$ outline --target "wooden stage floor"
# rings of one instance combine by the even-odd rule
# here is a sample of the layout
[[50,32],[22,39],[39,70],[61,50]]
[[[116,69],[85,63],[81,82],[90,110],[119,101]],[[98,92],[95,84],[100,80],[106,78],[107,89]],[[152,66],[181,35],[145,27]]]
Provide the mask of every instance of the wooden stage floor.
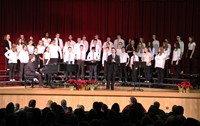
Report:
[[45,107],[48,100],[53,100],[59,104],[62,99],[67,99],[67,105],[72,107],[75,109],[79,104],[84,105],[86,110],[91,109],[94,101],[99,101],[103,102],[108,105],[110,109],[113,103],[119,103],[121,110],[129,103],[129,99],[132,95],[136,97],[140,103],[142,103],[146,110],[148,110],[149,106],[153,104],[153,102],[158,101],[161,103],[161,108],[166,112],[170,112],[173,105],[180,105],[184,107],[185,111],[184,115],[187,117],[192,117],[200,120],[200,90],[192,90],[191,93],[178,93],[177,89],[173,88],[172,89],[148,88],[142,87],[143,91],[134,91],[132,87],[128,87],[116,86],[114,91],[109,90],[105,90],[105,86],[98,86],[98,90],[92,91],[87,90],[83,91],[76,91],[78,90],[71,91],[67,88],[56,88],[52,89],[46,88],[30,88],[30,85],[26,88],[23,86],[15,86],[11,87],[0,87],[0,100],[1,98],[0,106],[1,108],[6,106],[10,102],[16,103],[20,103],[21,107],[27,106],[30,99],[36,99],[37,103],[37,107],[41,108]]

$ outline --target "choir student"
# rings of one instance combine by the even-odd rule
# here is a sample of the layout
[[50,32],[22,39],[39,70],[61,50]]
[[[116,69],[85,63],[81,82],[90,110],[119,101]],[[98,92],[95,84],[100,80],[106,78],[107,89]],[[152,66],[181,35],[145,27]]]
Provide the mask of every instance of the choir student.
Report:
[[181,52],[180,46],[178,42],[176,42],[175,44],[174,42],[174,47],[173,54],[172,58],[171,63],[173,66],[175,70],[175,77],[178,78],[180,74],[180,66]]
[[49,46],[50,42],[51,42],[51,38],[49,37],[49,33],[45,33],[43,38],[42,39],[43,43],[44,41],[44,45],[45,47]]
[[[4,53],[5,53],[9,50],[10,50],[12,46],[12,42],[10,40],[10,35],[8,34],[7,33],[4,37],[4,45],[5,49],[4,47]],[[7,62],[5,62],[6,64],[6,69],[9,70],[8,60],[7,57],[5,61]]]
[[22,49],[18,54],[18,58],[20,62],[20,71],[19,75],[20,77],[20,81],[22,81],[23,80],[25,71],[24,70],[26,64],[28,63],[29,59],[29,53],[28,53],[26,45],[24,45],[23,44]]
[[152,56],[148,49],[148,48],[145,47],[144,49],[144,53],[142,57],[142,61],[145,62],[146,62],[146,66],[144,70],[145,74],[145,82],[149,83],[149,82],[151,78],[151,70],[150,72],[151,68],[151,64]]
[[189,74],[192,74],[194,69],[193,70],[194,60],[194,56],[196,45],[196,43],[194,41],[192,36],[189,36],[188,39],[189,40],[187,53],[187,57],[186,58],[188,59],[189,63]]
[[132,82],[137,82],[137,68],[136,68],[134,63],[139,61],[139,59],[137,55],[137,53],[134,49],[133,51],[133,55],[131,57],[130,63],[130,67],[132,71],[131,74]]
[[14,77],[16,65],[17,63],[17,50],[16,45],[13,44],[10,50],[9,50],[4,54],[5,56],[8,60],[9,71],[9,75],[10,81],[15,81]]
[[95,47],[92,47],[92,48],[87,57],[87,61],[88,59],[92,64],[93,62],[93,64],[89,66],[90,74],[89,80],[90,79],[91,80],[94,73],[94,79],[97,80],[97,61],[101,60],[100,59],[99,54],[98,56],[98,52],[95,52]]
[[164,69],[165,65],[166,55],[164,54],[163,47],[159,47],[158,52],[158,53],[155,57],[155,66],[157,73],[158,83],[163,83],[164,75]]

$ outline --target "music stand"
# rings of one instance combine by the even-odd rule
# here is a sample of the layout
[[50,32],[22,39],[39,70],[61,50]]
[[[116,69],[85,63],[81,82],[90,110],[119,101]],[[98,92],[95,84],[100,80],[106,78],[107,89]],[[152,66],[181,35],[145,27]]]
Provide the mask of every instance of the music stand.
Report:
[[[70,64],[64,63],[60,63],[59,66],[59,71],[64,72],[74,72],[77,74],[75,76],[77,76],[78,68],[78,64]],[[75,78],[76,78],[77,77],[75,77]]]
[[[141,81],[140,83],[141,75],[140,69],[142,68],[145,68],[146,66],[146,62],[140,61],[135,61],[134,64],[135,67],[138,68],[139,74],[139,88],[137,89],[138,91],[142,91],[144,90],[140,89],[140,85]],[[136,90],[135,88],[134,86],[134,90]]]

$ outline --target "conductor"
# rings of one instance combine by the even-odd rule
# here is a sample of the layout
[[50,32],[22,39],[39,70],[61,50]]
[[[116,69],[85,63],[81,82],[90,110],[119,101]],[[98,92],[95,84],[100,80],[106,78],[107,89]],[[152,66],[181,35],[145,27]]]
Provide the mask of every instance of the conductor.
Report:
[[111,52],[112,54],[108,56],[108,62],[107,60],[108,66],[108,74],[107,85],[106,89],[110,89],[110,81],[111,83],[111,90],[114,90],[114,86],[116,74],[117,70],[119,66],[120,61],[120,57],[117,55],[116,54],[116,49],[113,47],[111,50]]

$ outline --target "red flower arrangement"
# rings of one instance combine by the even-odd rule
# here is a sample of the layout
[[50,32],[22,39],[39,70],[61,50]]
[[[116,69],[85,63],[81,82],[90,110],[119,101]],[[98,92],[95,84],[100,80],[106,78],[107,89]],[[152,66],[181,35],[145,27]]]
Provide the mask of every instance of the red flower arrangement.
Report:
[[193,87],[190,82],[183,82],[179,84],[176,85],[180,88],[186,89],[189,88],[193,88]]
[[66,82],[70,85],[68,86],[74,86],[76,84],[77,80],[73,79],[70,79]]
[[76,81],[75,86],[78,90],[79,89],[83,87],[86,87],[87,85],[87,80],[83,80],[79,79],[80,80]]
[[97,85],[98,84],[97,80],[88,80],[87,83],[89,85]]

